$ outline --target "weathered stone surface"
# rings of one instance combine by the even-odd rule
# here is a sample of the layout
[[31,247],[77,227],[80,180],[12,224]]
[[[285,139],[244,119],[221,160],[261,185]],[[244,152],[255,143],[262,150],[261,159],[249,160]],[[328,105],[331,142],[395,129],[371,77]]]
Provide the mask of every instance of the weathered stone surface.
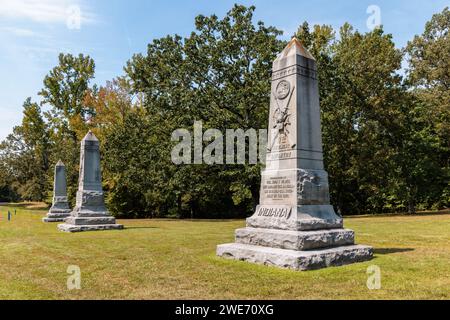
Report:
[[336,215],[332,206],[330,205],[301,205],[293,207],[286,205],[258,205],[254,215],[246,220],[248,227],[275,229],[299,231],[304,230],[333,229],[342,228],[343,224],[343,219]]
[[64,220],[65,224],[80,225],[96,225],[115,224],[116,222],[115,218],[110,216],[108,217],[69,217]]
[[266,161],[266,171],[276,170],[293,169],[324,170],[323,159],[318,83],[316,73],[316,62],[303,46],[298,41],[293,39],[273,63],[272,82],[269,121],[268,151]]
[[64,212],[51,212],[53,213],[48,213],[47,216],[49,218],[62,218],[64,219],[68,217],[66,213]]
[[102,187],[100,162],[99,141],[90,130],[81,143],[79,178],[79,185],[76,197],[76,205],[72,213],[73,216],[87,217],[100,216],[109,216],[109,214],[104,203],[104,196]]
[[116,224],[115,218],[110,215],[105,205],[101,179],[100,158],[99,141],[91,131],[84,137],[81,143],[79,185],[76,198],[76,206],[68,218],[63,221],[66,223],[58,225],[58,230],[69,232],[91,231],[117,229],[123,229],[123,226]]
[[248,244],[253,245],[292,250],[307,250],[355,244],[354,243],[354,233],[352,230],[344,229],[338,229],[314,231],[298,231],[282,230],[253,228],[242,228],[235,231],[236,239],[236,243]]
[[76,206],[72,214],[80,217],[89,217],[110,216],[110,215],[104,203],[104,194],[102,190],[78,190],[76,198]]
[[48,213],[42,220],[45,222],[61,222],[65,220],[68,216],[66,212],[59,212],[55,213]]
[[342,219],[335,212],[330,204],[328,174],[324,169],[320,117],[320,112],[316,64],[310,53],[294,38],[273,63],[272,91],[269,120],[269,127],[268,150],[266,158],[266,169],[262,172],[261,181],[260,205],[266,207],[276,207],[280,205],[291,206],[291,213],[290,220],[284,221],[275,217],[264,217],[258,216],[258,210],[247,222],[249,226],[267,228],[295,230],[306,230],[338,228],[342,227]]
[[268,205],[276,205],[281,204],[294,206],[301,205],[323,205],[330,204],[329,192],[328,173],[324,170],[302,169],[294,169],[272,170],[267,170],[262,173],[261,186],[261,204]]
[[362,261],[372,258],[372,251],[371,247],[354,245],[354,231],[344,230],[342,217],[336,214],[330,202],[328,174],[324,169],[320,115],[319,96],[316,63],[311,54],[294,37],[273,63],[271,96],[269,118],[268,143],[265,168],[261,174],[260,202],[254,214],[246,220],[247,228],[236,230],[236,243],[217,246],[217,254],[220,256],[298,270],[307,270]]
[[70,232],[70,233],[86,231],[95,231],[114,230],[120,230],[124,228],[124,226],[119,224],[114,224],[92,225],[81,225],[63,224],[59,224],[58,227],[59,230],[65,232]]
[[329,204],[330,202],[328,176],[327,172],[324,170],[315,170],[299,169],[297,172],[297,189],[298,205],[316,205]]
[[360,245],[343,246],[319,250],[303,251],[290,250],[275,248],[236,243],[231,243],[217,246],[217,255],[225,258],[251,262],[254,263],[296,270],[311,270],[334,266],[339,266],[352,263],[366,261],[372,259],[373,255],[372,247]]
[[46,217],[41,220],[44,222],[58,222],[63,220],[70,215],[71,209],[70,209],[67,197],[66,176],[65,167],[61,160],[55,165],[54,178],[53,201],[52,206],[49,211]]
[[65,217],[57,218],[44,217],[43,219],[42,217],[42,221],[47,223],[58,222],[64,222],[65,218],[66,219]]

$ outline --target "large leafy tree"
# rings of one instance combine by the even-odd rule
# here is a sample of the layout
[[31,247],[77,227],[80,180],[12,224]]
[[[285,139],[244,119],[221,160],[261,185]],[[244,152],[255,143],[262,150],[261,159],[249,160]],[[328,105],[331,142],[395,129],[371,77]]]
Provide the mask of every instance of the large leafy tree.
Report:
[[[332,201],[339,211],[345,214],[381,211],[387,209],[393,186],[390,182],[406,180],[398,171],[405,173],[406,163],[398,168],[399,153],[405,156],[400,142],[407,131],[405,125],[409,108],[406,89],[402,86],[401,77],[397,74],[401,67],[402,55],[400,50],[396,49],[390,35],[386,35],[380,28],[365,34],[356,31],[347,23],[340,30],[340,36],[337,40],[330,26],[315,26],[311,29],[306,22],[299,29],[296,35],[312,53],[316,58],[318,66],[324,142],[325,162],[330,175]],[[408,196],[403,194],[402,201]]]
[[146,205],[146,190],[150,190],[156,187],[151,179],[155,173],[149,173],[152,168],[151,163],[160,161],[154,157],[152,138],[155,134],[149,123],[146,111],[142,106],[140,95],[131,94],[129,81],[125,78],[118,78],[106,83],[105,87],[100,87],[98,92],[90,91],[84,102],[92,107],[94,115],[90,120],[90,126],[100,141],[103,154],[103,174],[104,190],[108,193],[107,201],[110,209],[117,215],[122,215],[128,217],[149,217],[153,216],[152,208]]
[[49,106],[49,111],[45,112],[49,127],[52,146],[50,161],[52,166],[60,159],[65,163],[67,172],[68,188],[69,197],[73,200],[77,188],[79,153],[79,142],[86,133],[88,129],[88,121],[94,114],[92,107],[85,102],[87,94],[97,90],[95,86],[91,87],[90,84],[94,76],[95,70],[95,64],[92,58],[81,54],[76,57],[70,54],[59,54],[59,64],[53,68],[45,78],[43,83],[45,87],[38,93],[42,98],[42,104]]
[[[450,11],[448,7],[440,13],[433,15],[432,19],[426,23],[425,29],[422,35],[415,36],[413,40],[408,43],[406,49],[409,65],[407,74],[409,84],[413,87],[415,95],[422,104],[421,112],[423,125],[431,129],[427,134],[438,138],[436,148],[432,152],[439,157],[439,161],[441,168],[441,172],[436,175],[433,184],[435,187],[446,183],[446,187],[440,190],[441,195],[440,199],[436,204],[439,206],[450,206],[450,83]],[[436,174],[431,172],[430,175]]]
[[401,66],[402,56],[401,51],[395,48],[391,35],[386,35],[380,27],[366,34],[355,31],[350,25],[346,24],[340,29],[340,39],[335,45],[335,54],[333,58],[338,72],[338,88],[335,88],[333,105],[329,105],[324,111],[329,111],[324,126],[330,131],[326,133],[327,137],[331,138],[332,152],[336,158],[330,165],[331,175],[341,174],[335,179],[337,183],[333,189],[335,197],[338,203],[346,204],[348,211],[362,213],[368,211],[382,210],[384,201],[384,190],[389,182],[387,173],[390,172],[390,162],[395,153],[396,136],[400,130],[402,110],[399,108],[402,97],[401,78],[397,73]]
[[215,128],[223,132],[229,128],[267,128],[270,86],[270,76],[271,64],[276,55],[282,48],[283,43],[276,38],[281,32],[272,27],[266,27],[262,22],[254,23],[253,18],[254,7],[247,8],[243,6],[235,5],[222,20],[215,16],[198,16],[195,21],[196,30],[188,37],[184,39],[177,35],[155,40],[148,46],[147,55],[135,55],[127,64],[126,71],[132,82],[133,91],[144,94],[144,100],[149,116],[154,118],[154,131],[159,133],[154,148],[160,150],[158,167],[162,170],[155,170],[156,175],[168,180],[149,198],[167,198],[165,212],[170,211],[171,203],[175,203],[183,216],[202,216],[222,213],[235,214],[239,212],[250,213],[258,199],[259,177],[260,166],[236,165],[221,165],[211,166],[203,165],[175,167],[170,161],[170,139],[172,131],[178,128],[191,128],[195,120],[202,120],[204,129]]
[[413,40],[409,42],[406,48],[409,63],[408,74],[410,84],[413,85],[424,100],[429,103],[429,107],[434,120],[438,120],[438,125],[443,134],[447,134],[450,130],[450,119],[449,121],[450,109],[450,11],[448,7],[440,13],[433,15],[432,19],[426,23],[425,30],[422,35],[416,35]]
[[6,188],[5,182],[10,185],[10,192],[16,192],[23,200],[41,201],[45,200],[49,187],[47,175],[49,167],[49,160],[50,144],[47,125],[44,120],[39,104],[33,103],[29,97],[24,103],[22,124],[14,128],[13,133],[9,135],[5,141],[0,144],[0,154],[2,166],[3,187]]

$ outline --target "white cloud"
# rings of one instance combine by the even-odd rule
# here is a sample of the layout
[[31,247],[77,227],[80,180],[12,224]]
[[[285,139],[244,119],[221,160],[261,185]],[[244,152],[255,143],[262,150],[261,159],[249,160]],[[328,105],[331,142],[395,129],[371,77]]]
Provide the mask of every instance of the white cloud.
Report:
[[[41,23],[67,23],[67,20],[70,19],[71,9],[75,6],[81,7],[80,0],[0,0],[0,17],[15,19],[26,19]],[[91,23],[95,21],[95,15],[83,8],[81,8],[81,22],[86,23]]]
[[13,27],[2,27],[1,29],[0,27],[0,32],[4,32],[20,37],[34,37],[38,36],[38,34],[32,30],[28,29],[19,28]]

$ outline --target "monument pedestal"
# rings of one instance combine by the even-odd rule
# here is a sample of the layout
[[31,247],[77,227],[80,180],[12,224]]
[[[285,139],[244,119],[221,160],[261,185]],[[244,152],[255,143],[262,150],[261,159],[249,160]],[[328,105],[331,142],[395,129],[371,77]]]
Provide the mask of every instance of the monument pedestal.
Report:
[[239,229],[235,231],[236,243],[284,249],[293,250],[310,250],[354,244],[354,233],[352,230],[344,229],[336,229],[313,231],[295,231],[271,229],[253,228],[246,227],[248,228]]
[[58,229],[61,231],[68,232],[96,231],[107,230],[119,230],[124,228],[124,226],[116,223],[116,219],[108,214],[106,211],[94,211],[97,209],[91,210],[85,210],[80,211],[75,208],[71,216],[65,219],[63,224],[58,225]]
[[103,189],[101,183],[100,157],[99,148],[99,141],[91,131],[82,140],[81,146],[80,159],[80,167],[79,186],[76,198],[76,206],[68,217],[64,219],[64,223],[58,225],[58,230],[66,232],[98,231],[101,230],[119,230],[124,228],[124,226],[116,223],[116,219],[110,215],[105,205]]
[[226,258],[292,269],[301,271],[341,265],[370,260],[373,255],[372,247],[354,244],[354,231],[342,228],[342,219],[337,217],[333,219],[323,219],[314,217],[314,212],[319,212],[318,216],[323,215],[323,211],[329,215],[331,209],[326,206],[307,206],[310,214],[300,213],[302,209],[291,208],[287,206],[259,206],[255,214],[247,220],[247,227],[235,230],[235,243],[219,245],[217,249],[217,255]]
[[371,246],[355,245],[353,230],[343,229],[343,218],[337,215],[330,204],[328,174],[324,169],[321,132],[318,84],[315,60],[297,39],[293,39],[273,63],[271,104],[269,123],[268,150],[266,157],[266,168],[261,175],[260,203],[254,215],[247,219],[247,228],[236,230],[235,243],[219,245],[216,254],[221,257],[298,270],[309,270],[370,260],[373,254]]

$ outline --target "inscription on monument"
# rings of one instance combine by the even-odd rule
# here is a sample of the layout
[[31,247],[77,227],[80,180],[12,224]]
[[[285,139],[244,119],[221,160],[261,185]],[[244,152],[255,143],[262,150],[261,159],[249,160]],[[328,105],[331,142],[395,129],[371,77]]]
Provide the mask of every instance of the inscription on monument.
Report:
[[305,67],[299,66],[294,66],[275,72],[273,72],[272,76],[272,80],[277,80],[288,76],[295,75],[295,74],[309,78],[316,80],[317,78],[317,72],[314,70]]
[[274,153],[269,155],[269,160],[279,160],[288,159],[292,158],[292,152],[290,151],[288,152]]
[[267,206],[260,206],[257,211],[257,216],[262,217],[271,217],[289,219],[290,216],[292,211],[292,207],[288,206],[281,206],[277,207],[271,206],[265,207]]
[[280,134],[282,135],[278,135],[278,139],[274,145],[273,149],[272,149],[270,154],[267,155],[269,160],[277,160],[288,159],[293,157],[292,149],[292,145],[289,143],[289,139],[286,134]]
[[286,176],[281,176],[277,177],[275,176],[267,179],[262,187],[265,198],[268,199],[277,201],[277,200],[281,201],[291,198],[295,191],[295,186],[291,178]]

